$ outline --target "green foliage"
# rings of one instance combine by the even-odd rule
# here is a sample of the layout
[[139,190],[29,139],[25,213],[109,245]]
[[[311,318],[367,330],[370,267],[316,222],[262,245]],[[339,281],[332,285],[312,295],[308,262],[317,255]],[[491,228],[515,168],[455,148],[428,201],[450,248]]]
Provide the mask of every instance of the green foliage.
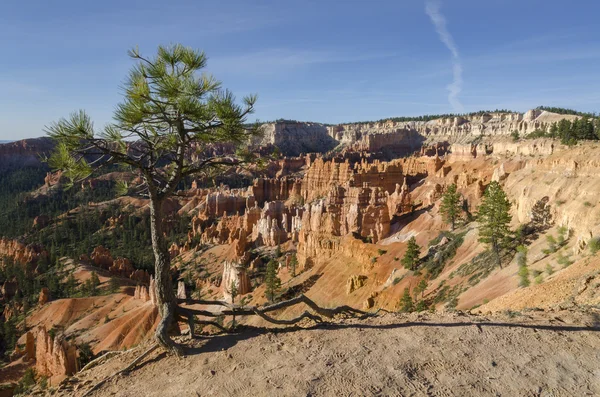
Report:
[[382,249],[378,249],[378,254],[381,256],[387,253],[387,251]]
[[415,292],[418,296],[418,294],[421,294],[421,298],[423,298],[423,295],[428,285],[427,281],[423,277],[417,285],[415,289]]
[[296,276],[296,271],[298,263],[297,255],[296,254],[292,254],[292,256],[290,260],[291,276],[294,277]]
[[484,114],[495,113],[514,113],[513,111],[505,109],[498,109],[494,110],[482,110],[474,112],[459,114],[460,113],[441,114],[437,114],[417,116],[408,116],[387,118],[374,121],[372,120],[352,122],[347,122],[342,124],[358,124],[371,123],[391,121],[396,122],[421,121],[429,121],[444,118],[464,117],[469,116],[480,116]]
[[[230,285],[228,288],[229,293],[231,296],[232,301],[232,305],[235,305],[235,301],[239,293],[238,287],[235,281],[233,280],[232,280]],[[231,328],[233,330],[235,330],[236,324],[235,317],[235,313],[232,317],[232,321]]]
[[404,256],[401,261],[402,265],[407,269],[412,270],[416,270],[417,266],[418,266],[420,253],[420,248],[416,241],[414,236],[409,239],[406,251]]
[[588,247],[591,254],[594,255],[599,251],[600,251],[600,237],[593,237],[588,243]]
[[120,288],[120,285],[118,279],[115,277],[111,277],[109,281],[109,292],[114,294],[118,292]]
[[519,286],[526,287],[530,285],[529,274],[529,270],[527,266],[527,249],[524,245],[517,246],[517,263],[519,267],[518,274],[520,278]]
[[28,395],[30,391],[36,383],[36,373],[34,368],[31,367],[26,369],[23,376],[19,381],[14,391],[14,395]]
[[456,184],[451,184],[446,191],[442,196],[442,201],[440,207],[440,212],[445,223],[449,224],[451,226],[451,230],[454,230],[456,225],[457,220],[460,218],[461,212],[461,195],[457,192],[457,188]]
[[414,303],[412,298],[410,292],[409,288],[405,288],[403,294],[399,303],[399,308],[401,312],[405,312],[406,313],[414,311]]
[[83,343],[78,346],[78,356],[79,368],[82,368],[94,359],[94,355],[91,347],[89,343]]
[[543,110],[554,113],[566,115],[575,115],[593,117],[593,114],[585,112],[582,112],[571,109],[558,107],[543,106],[539,106],[535,108],[538,110]]
[[420,312],[427,310],[429,308],[426,301],[422,300],[421,300],[419,301],[418,301],[415,307],[415,311]]
[[86,279],[85,281],[81,287],[81,292],[83,296],[92,296],[97,295],[98,291],[97,289],[100,284],[100,281],[98,276],[96,272],[92,272],[90,278]]
[[9,353],[13,351],[16,345],[17,340],[19,336],[19,331],[17,327],[17,317],[13,315],[7,320],[2,323],[0,329],[0,352],[4,353],[7,352]]
[[548,275],[552,275],[554,272],[554,268],[550,265],[552,264],[547,264],[545,268],[545,270],[547,274]]
[[515,142],[519,140],[520,136],[519,137],[519,132],[516,130],[514,130],[511,134],[511,135],[513,142]]
[[542,283],[544,279],[543,276],[543,274],[540,274],[536,276],[534,280],[536,285],[538,285]]
[[566,256],[560,252],[558,253],[557,262],[558,264],[565,268],[571,265],[573,262],[568,255]]
[[506,247],[511,236],[511,232],[509,226],[511,219],[510,211],[511,205],[505,193],[498,182],[492,181],[486,190],[483,199],[478,211],[478,220],[480,224],[479,235],[479,241],[489,245],[496,258],[497,264],[501,267],[501,250]]
[[274,302],[277,295],[281,286],[281,282],[277,274],[278,268],[278,264],[276,260],[272,259],[267,263],[265,278],[265,296],[270,302]]
[[466,231],[456,235],[447,231],[442,231],[436,238],[429,242],[429,246],[431,247],[436,245],[445,237],[450,241],[440,248],[434,253],[426,257],[423,267],[428,271],[430,279],[435,279],[443,271],[445,264],[455,256],[457,249],[463,244]]
[[[202,52],[178,44],[167,47],[159,46],[155,57],[143,57],[137,48],[129,51],[129,56],[136,62],[124,85],[124,101],[116,106],[113,123],[106,125],[102,131],[95,131],[90,117],[82,110],[51,124],[45,131],[58,142],[56,150],[47,161],[53,169],[62,169],[66,177],[73,182],[89,176],[95,167],[114,163],[132,167],[141,171],[151,196],[157,199],[169,197],[181,180],[186,176],[229,165],[235,165],[253,158],[245,145],[251,137],[259,132],[255,129],[247,129],[245,123],[247,116],[253,112],[256,96],[244,97],[244,106],[237,105],[231,92],[222,89],[220,83],[208,74],[198,74],[206,65],[208,57]],[[187,162],[185,151],[193,146],[200,155],[207,144],[226,142],[236,144],[236,161],[233,156],[201,159],[198,163]],[[107,157],[106,162],[88,163],[85,156],[92,153],[101,154]],[[133,151],[128,141],[132,139],[144,141],[144,146]]]

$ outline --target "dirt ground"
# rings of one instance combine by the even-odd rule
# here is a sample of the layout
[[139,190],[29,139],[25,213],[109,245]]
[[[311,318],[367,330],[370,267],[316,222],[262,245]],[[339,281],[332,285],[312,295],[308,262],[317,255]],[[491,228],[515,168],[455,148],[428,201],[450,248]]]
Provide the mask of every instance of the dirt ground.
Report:
[[[179,358],[156,351],[132,372],[112,379],[95,392],[94,396],[417,396],[571,396],[600,395],[600,309],[587,309],[583,311],[536,311],[498,315],[490,317],[461,314],[390,314],[362,321],[349,319],[313,328],[282,331],[247,330],[238,334],[206,336],[186,342],[186,357]],[[148,346],[140,346],[114,358],[99,366],[78,374],[58,390],[58,395],[81,396],[101,379],[126,366]]]

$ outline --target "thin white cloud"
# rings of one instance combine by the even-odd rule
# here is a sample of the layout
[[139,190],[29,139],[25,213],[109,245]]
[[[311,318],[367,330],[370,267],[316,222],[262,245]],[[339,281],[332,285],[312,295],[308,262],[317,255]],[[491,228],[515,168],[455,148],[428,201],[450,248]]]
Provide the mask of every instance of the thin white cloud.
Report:
[[425,11],[430,18],[441,40],[450,51],[452,55],[453,71],[453,82],[447,86],[449,92],[448,96],[448,100],[454,110],[458,112],[464,112],[464,107],[458,97],[462,89],[463,80],[462,77],[462,66],[457,46],[452,36],[447,29],[446,24],[446,20],[440,10],[440,2],[435,0],[427,0],[426,2]]
[[295,68],[319,64],[358,62],[392,57],[395,55],[391,53],[355,54],[340,53],[332,51],[308,50],[296,50],[281,48],[272,48],[244,54],[239,54],[223,56],[216,56],[209,59],[208,66],[209,70],[221,73],[224,72],[240,74],[265,75],[271,75],[275,73],[288,71]]

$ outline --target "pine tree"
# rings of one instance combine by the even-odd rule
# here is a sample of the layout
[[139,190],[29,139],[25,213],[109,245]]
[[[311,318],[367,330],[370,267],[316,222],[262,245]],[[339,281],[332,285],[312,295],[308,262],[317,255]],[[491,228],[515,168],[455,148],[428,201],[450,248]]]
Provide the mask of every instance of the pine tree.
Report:
[[427,288],[428,284],[426,280],[424,278],[420,280],[420,281],[415,289],[417,294],[421,294],[421,298],[423,298],[424,293]]
[[520,278],[519,286],[526,287],[530,285],[529,274],[529,270],[527,266],[527,248],[521,244],[517,249],[517,262],[519,267],[518,274]]
[[410,292],[409,288],[405,288],[402,297],[400,301],[400,311],[408,313],[414,311],[414,303],[412,298]]
[[451,230],[455,230],[456,222],[460,217],[461,209],[461,195],[457,192],[457,188],[456,184],[451,184],[443,195],[442,200],[440,207],[440,212],[442,215],[444,222],[451,225]]
[[[209,175],[218,176],[230,168],[257,161],[256,156],[248,150],[251,137],[261,134],[258,128],[248,128],[247,117],[253,112],[256,96],[248,96],[239,105],[231,92],[222,88],[220,82],[207,73],[201,73],[207,63],[207,56],[202,52],[177,44],[170,46],[159,46],[155,57],[143,56],[136,47],[128,53],[135,63],[124,85],[124,99],[115,109],[113,121],[101,130],[95,129],[91,118],[82,110],[47,126],[48,135],[56,140],[55,150],[48,160],[50,167],[62,171],[70,186],[90,177],[96,168],[113,165],[130,167],[139,173],[143,181],[139,190],[149,198],[151,240],[154,256],[154,271],[156,283],[156,297],[161,319],[156,328],[155,336],[161,346],[177,354],[181,354],[181,348],[173,342],[167,332],[176,317],[177,303],[171,277],[171,262],[168,250],[168,243],[163,227],[166,214],[165,205],[184,180],[195,175]],[[211,145],[230,144],[233,151],[222,153],[209,149]]]
[[115,277],[111,277],[109,281],[109,290],[111,293],[115,293],[119,291],[120,285],[118,279]]
[[296,254],[293,254],[290,261],[291,272],[291,276],[294,277],[296,276],[296,270],[298,263],[298,262]]
[[[238,295],[239,291],[236,282],[232,280],[229,288],[229,292],[231,296],[232,302],[232,306],[236,305],[235,304],[235,300]],[[235,319],[235,315],[234,313],[232,316],[232,322],[231,329],[235,331],[236,324]],[[235,309],[233,309],[233,311],[235,314]]]
[[95,295],[97,292],[97,288],[100,284],[100,281],[98,276],[96,272],[92,272],[89,280],[90,282],[90,295]]
[[407,269],[412,270],[416,270],[419,260],[420,252],[420,248],[416,241],[414,236],[409,239],[407,249],[404,256],[401,261],[402,265]]
[[511,234],[509,227],[510,222],[512,218],[509,212],[511,207],[506,195],[498,182],[494,181],[489,185],[484,194],[483,200],[478,211],[478,220],[480,224],[479,231],[479,241],[490,245],[490,247],[496,258],[497,263],[501,268],[501,251],[505,246]]
[[266,288],[265,293],[266,297],[270,302],[274,302],[275,297],[279,290],[281,285],[281,282],[277,275],[278,262],[273,259],[268,262],[266,270],[265,281]]

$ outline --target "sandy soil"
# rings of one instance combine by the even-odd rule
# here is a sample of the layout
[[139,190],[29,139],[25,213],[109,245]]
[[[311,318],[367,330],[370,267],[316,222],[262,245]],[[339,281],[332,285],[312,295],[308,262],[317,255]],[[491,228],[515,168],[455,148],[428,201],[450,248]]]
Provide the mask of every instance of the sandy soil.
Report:
[[[277,332],[248,330],[236,335],[222,335],[202,337],[186,344],[187,357],[177,358],[156,352],[131,374],[114,378],[92,395],[99,396],[392,396],[569,396],[600,395],[600,309],[587,309],[586,313],[573,311],[545,312],[535,311],[490,317],[456,314],[418,314],[402,315],[390,314],[364,321],[348,320],[316,328]],[[97,367],[79,374],[60,390],[58,395],[81,395],[99,380],[121,368],[134,359],[145,347],[141,346]]]

